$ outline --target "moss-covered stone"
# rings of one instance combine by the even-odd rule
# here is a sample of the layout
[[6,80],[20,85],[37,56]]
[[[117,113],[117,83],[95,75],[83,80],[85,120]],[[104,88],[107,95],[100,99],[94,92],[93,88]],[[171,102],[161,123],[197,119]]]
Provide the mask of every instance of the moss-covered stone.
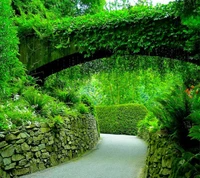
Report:
[[5,137],[6,142],[7,141],[10,141],[18,139],[17,136],[16,136],[13,134],[7,134]]
[[15,149],[14,146],[10,145],[6,147],[2,150],[1,151],[1,155],[3,158],[10,157],[14,154]]
[[24,151],[26,151],[30,150],[30,146],[26,143],[24,143],[21,145],[21,149]]
[[9,144],[5,141],[1,141],[3,142],[0,142],[0,149],[8,145]]
[[13,174],[18,176],[23,175],[29,173],[29,168],[24,168],[20,169],[15,169],[13,172]]
[[12,156],[12,161],[19,161],[25,158],[25,156],[20,154],[16,154]]
[[5,158],[4,157],[3,162],[5,166],[11,164],[11,158]]

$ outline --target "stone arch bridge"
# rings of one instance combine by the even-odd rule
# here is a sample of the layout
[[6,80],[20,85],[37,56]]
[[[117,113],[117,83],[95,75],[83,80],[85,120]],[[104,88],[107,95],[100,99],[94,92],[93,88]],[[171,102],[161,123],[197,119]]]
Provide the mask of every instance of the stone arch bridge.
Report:
[[[122,51],[130,55],[143,55],[158,56],[182,60],[198,64],[200,64],[200,60],[195,58],[195,52],[189,52],[185,50],[186,41],[192,37],[192,34],[183,33],[189,28],[183,25],[182,25],[179,17],[169,16],[164,16],[159,18],[152,17],[145,20],[143,18],[135,20],[117,20],[114,26],[104,24],[93,27],[92,29],[88,28],[87,24],[78,29],[72,30],[64,40],[69,41],[67,46],[57,47],[59,39],[63,39],[64,30],[58,30],[54,39],[46,37],[42,39],[38,37],[34,33],[20,37],[19,56],[20,60],[25,64],[28,70],[29,74],[42,80],[42,81],[51,74],[58,72],[66,68],[82,63],[100,58],[109,57],[117,52]],[[83,47],[84,41],[90,45]],[[95,40],[87,41],[94,37],[95,37]]]

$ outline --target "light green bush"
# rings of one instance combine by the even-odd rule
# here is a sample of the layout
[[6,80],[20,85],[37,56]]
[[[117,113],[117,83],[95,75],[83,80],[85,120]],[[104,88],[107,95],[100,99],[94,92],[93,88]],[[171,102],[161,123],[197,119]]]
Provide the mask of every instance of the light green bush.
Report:
[[105,106],[100,106],[96,107],[96,110],[100,128],[101,132],[104,133],[121,134],[136,135],[137,133],[137,125],[138,121],[144,119],[147,114],[147,110],[143,105],[137,104],[125,104],[121,105]]

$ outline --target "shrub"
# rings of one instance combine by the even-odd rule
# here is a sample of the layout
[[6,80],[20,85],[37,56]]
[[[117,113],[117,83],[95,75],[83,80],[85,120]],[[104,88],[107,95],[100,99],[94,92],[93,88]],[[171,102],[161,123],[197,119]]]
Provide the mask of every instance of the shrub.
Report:
[[137,133],[137,125],[138,121],[144,119],[147,114],[147,110],[143,105],[137,104],[123,104],[123,105],[103,106],[96,107],[96,110],[99,123],[101,132],[104,133],[121,134],[136,135]]
[[95,110],[95,109],[94,105],[92,101],[88,96],[84,94],[84,95],[81,96],[81,102],[86,105],[89,109],[90,113],[95,116],[96,115]]
[[89,109],[85,104],[81,103],[80,103],[76,105],[76,109],[77,109],[79,113],[84,114],[89,113]]
[[40,112],[47,103],[49,103],[50,100],[51,102],[51,97],[47,95],[41,93],[33,87],[28,87],[30,88],[27,88],[23,94],[24,97],[26,101],[28,101],[29,104],[33,107],[34,107],[37,112]]

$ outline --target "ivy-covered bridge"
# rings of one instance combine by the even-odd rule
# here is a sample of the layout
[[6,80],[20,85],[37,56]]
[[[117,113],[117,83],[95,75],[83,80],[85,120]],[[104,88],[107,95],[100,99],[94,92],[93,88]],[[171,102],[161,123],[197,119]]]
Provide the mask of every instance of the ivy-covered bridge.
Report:
[[15,22],[19,24],[20,46],[20,59],[26,66],[31,75],[42,79],[54,73],[71,66],[99,58],[108,57],[116,53],[127,55],[136,55],[134,54],[157,56],[165,57],[187,61],[199,64],[200,61],[196,51],[191,49],[190,45],[193,37],[197,32],[187,26],[182,24],[179,16],[176,16],[172,6],[167,5],[160,8],[147,7],[139,8],[135,7],[131,9],[104,13],[93,15],[82,16],[74,18],[66,18],[58,20],[49,20],[45,19],[32,21],[26,23],[32,23],[32,26],[26,26],[19,21]]

